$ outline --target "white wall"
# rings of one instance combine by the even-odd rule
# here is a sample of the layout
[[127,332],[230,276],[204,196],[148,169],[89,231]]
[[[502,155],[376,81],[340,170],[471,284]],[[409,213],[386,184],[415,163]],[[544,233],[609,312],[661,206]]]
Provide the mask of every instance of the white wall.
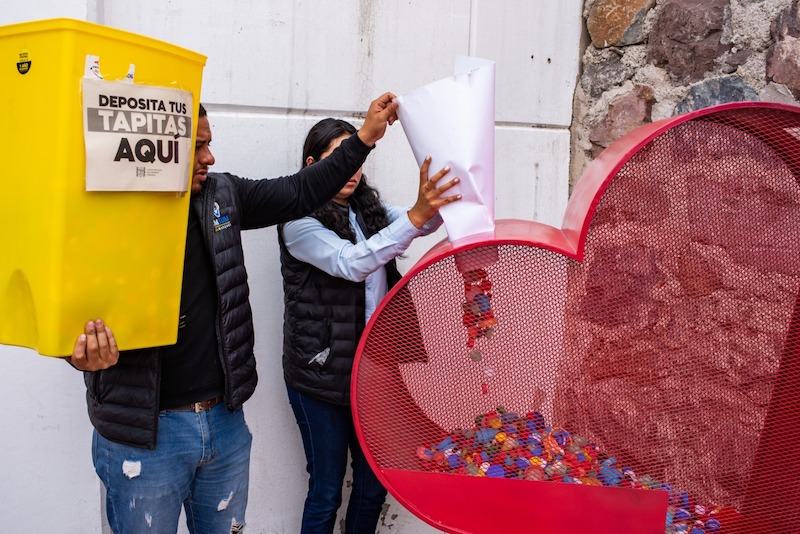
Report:
[[[255,178],[288,174],[297,170],[304,133],[320,118],[334,115],[354,121],[377,95],[389,89],[398,95],[452,74],[454,55],[465,54],[497,60],[496,218],[534,219],[558,226],[567,200],[572,94],[577,79],[582,1],[534,2],[527,0],[349,1],[239,0],[232,2],[201,0],[36,0],[5,0],[0,8],[0,24],[64,16],[92,21],[164,40],[208,55],[201,94],[212,123],[217,169]],[[0,413],[0,496],[0,532],[102,533],[101,487],[93,472],[90,455],[91,427],[86,416],[81,375],[62,362],[36,355],[32,350],[0,346],[0,390],[4,408]],[[270,228],[244,234],[256,330],[260,385],[245,411],[254,436],[248,528],[249,533],[284,533],[298,530],[306,482],[300,437],[287,403],[280,369],[281,287],[275,231]],[[391,128],[364,168],[387,201],[405,205],[414,201],[418,171],[399,124]],[[379,532],[420,533],[436,531],[391,500]],[[414,244],[400,270],[405,270],[445,234],[441,231]]]

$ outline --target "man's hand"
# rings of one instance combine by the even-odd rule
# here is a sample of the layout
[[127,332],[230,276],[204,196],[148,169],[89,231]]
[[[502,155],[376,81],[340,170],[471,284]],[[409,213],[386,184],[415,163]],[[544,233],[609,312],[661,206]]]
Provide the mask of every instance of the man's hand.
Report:
[[85,371],[96,371],[109,368],[117,363],[119,358],[119,351],[113,333],[109,327],[105,326],[102,320],[98,319],[93,321],[88,321],[85,326],[85,332],[78,337],[72,354],[69,358],[70,363],[77,369]]
[[382,95],[371,103],[367,111],[364,123],[357,133],[362,142],[368,146],[373,146],[378,140],[382,138],[385,132],[387,123],[391,126],[397,118],[396,111],[399,105],[395,102],[396,96],[388,91]]

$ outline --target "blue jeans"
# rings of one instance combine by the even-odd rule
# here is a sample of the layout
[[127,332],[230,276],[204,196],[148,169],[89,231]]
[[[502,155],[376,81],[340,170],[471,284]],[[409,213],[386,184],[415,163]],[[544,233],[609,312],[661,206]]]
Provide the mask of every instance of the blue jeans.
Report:
[[308,492],[303,511],[301,534],[321,534],[333,532],[337,513],[342,501],[342,488],[346,471],[348,448],[352,459],[353,484],[345,518],[345,534],[374,534],[387,492],[371,469],[359,445],[355,431],[350,407],[331,404],[303,394],[287,386],[289,400],[301,432],[307,463],[307,470],[310,476]]
[[193,411],[162,411],[159,416],[158,442],[155,450],[132,447],[107,440],[95,431],[93,438],[93,460],[96,471],[106,488],[106,508],[109,524],[115,534],[144,533],[173,533],[177,531],[181,507],[185,509],[187,524],[190,532],[198,534],[239,533],[244,528],[249,482],[249,464],[252,436],[245,422],[242,408],[231,412],[220,403],[210,409],[197,413]]

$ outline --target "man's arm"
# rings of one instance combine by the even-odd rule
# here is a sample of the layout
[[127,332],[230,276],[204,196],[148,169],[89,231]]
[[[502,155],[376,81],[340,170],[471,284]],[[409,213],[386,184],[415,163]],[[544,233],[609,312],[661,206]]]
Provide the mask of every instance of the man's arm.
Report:
[[294,175],[272,179],[252,180],[231,177],[239,194],[242,210],[242,229],[263,227],[299,218],[308,215],[334,197],[363,164],[371,149],[355,135],[345,141],[327,157],[313,165],[307,166]]
[[247,180],[231,177],[239,192],[242,208],[242,229],[262,227],[295,219],[308,215],[333,197],[361,167],[374,145],[384,135],[387,124],[392,124],[397,119],[396,112],[397,106],[392,93],[386,93],[371,103],[362,126],[356,134],[347,139],[327,157],[313,165],[304,168],[296,174],[271,180]]

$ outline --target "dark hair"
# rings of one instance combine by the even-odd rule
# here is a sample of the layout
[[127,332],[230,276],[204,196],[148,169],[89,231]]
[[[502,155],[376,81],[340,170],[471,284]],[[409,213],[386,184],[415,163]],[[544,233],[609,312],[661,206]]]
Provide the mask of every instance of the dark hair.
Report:
[[199,105],[199,112],[198,116],[199,118],[206,117],[207,115],[206,110],[201,102]]
[[331,118],[327,118],[318,122],[310,129],[304,142],[301,167],[307,166],[307,159],[310,155],[315,162],[319,161],[323,153],[328,150],[332,141],[344,135],[352,135],[357,132],[356,128],[351,124],[342,120]]
[[[320,160],[322,153],[328,150],[332,142],[343,135],[351,135],[356,134],[356,128],[351,124],[343,120],[327,118],[320,121],[311,128],[304,142],[302,158],[302,167],[307,166],[307,160],[310,155],[316,163]],[[354,210],[360,212],[370,234],[377,232],[389,224],[387,213],[380,199],[379,192],[368,184],[366,177],[362,174],[361,181],[348,200]],[[340,205],[331,200],[311,215],[316,218],[325,226],[335,232],[341,237],[355,243],[356,239],[354,230],[350,225],[347,213]]]

